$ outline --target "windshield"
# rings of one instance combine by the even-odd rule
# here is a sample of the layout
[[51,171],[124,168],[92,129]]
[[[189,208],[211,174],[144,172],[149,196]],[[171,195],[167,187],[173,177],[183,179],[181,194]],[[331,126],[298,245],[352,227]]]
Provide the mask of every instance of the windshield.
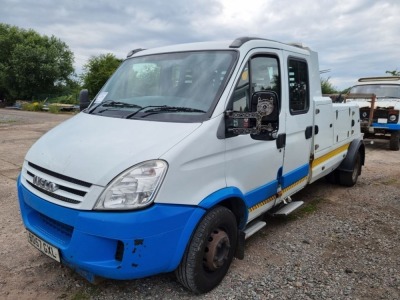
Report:
[[350,91],[351,94],[363,93],[370,94],[374,94],[379,98],[400,98],[400,85],[382,84],[370,84],[366,85],[360,85],[352,87]]
[[111,117],[167,121],[198,122],[210,117],[219,97],[222,92],[236,58],[236,51],[200,51],[194,52],[171,53],[136,57],[125,60],[115,73],[97,95],[87,112],[94,114]]

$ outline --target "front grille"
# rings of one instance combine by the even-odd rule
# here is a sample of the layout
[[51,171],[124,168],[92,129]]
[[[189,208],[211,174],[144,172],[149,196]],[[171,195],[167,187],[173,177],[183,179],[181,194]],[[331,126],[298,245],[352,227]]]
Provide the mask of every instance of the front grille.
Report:
[[[90,189],[93,184],[61,174],[55,172],[44,168],[35,164],[29,162],[24,165],[24,170],[23,174],[24,178],[30,187],[48,196],[57,200],[76,205],[82,202],[87,193]],[[48,189],[44,186],[39,184],[37,186],[34,182],[35,175],[36,176],[48,183],[55,184],[57,185],[57,189],[53,190],[52,189]]]
[[57,173],[46,169],[36,165],[30,162],[28,162],[28,165],[33,168],[51,176],[73,183],[87,187],[90,187],[91,185],[90,183],[83,181]]
[[[389,119],[389,111],[386,109],[375,109],[373,115],[373,122],[377,122],[378,119]],[[370,108],[362,108],[360,111],[360,115],[362,120],[369,120],[370,112]]]
[[51,241],[59,245],[67,245],[71,239],[73,232],[74,228],[73,227],[48,217],[36,211],[30,215],[30,220],[31,224],[38,232],[42,236],[47,240]]
[[374,110],[374,120],[380,118],[386,118],[387,120],[388,116],[388,110],[379,109],[375,109],[377,110]]
[[44,223],[48,225],[50,227],[55,230],[59,233],[63,235],[67,238],[71,238],[73,230],[73,227],[55,220],[44,215],[39,213],[40,217]]
[[[76,189],[70,188],[63,186],[59,186],[60,189],[74,194],[82,196],[82,197],[85,196],[86,193],[82,191]],[[36,176],[32,173],[28,171],[27,170],[27,174],[30,176],[33,177]],[[32,184],[32,186],[38,189],[40,189],[39,187],[35,186]]]
[[29,181],[27,181],[29,185],[36,189],[37,190],[49,196],[62,201],[74,204],[79,204],[81,201],[76,200],[61,196],[58,195],[54,193],[50,192],[35,185]]

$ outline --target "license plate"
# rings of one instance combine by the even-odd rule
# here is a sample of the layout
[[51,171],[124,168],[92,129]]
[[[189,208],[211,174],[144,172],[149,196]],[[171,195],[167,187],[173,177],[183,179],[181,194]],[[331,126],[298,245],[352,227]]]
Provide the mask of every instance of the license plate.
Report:
[[60,260],[59,249],[51,245],[38,237],[32,233],[28,231],[28,239],[29,243],[33,245],[36,248],[51,258],[59,262],[60,262]]

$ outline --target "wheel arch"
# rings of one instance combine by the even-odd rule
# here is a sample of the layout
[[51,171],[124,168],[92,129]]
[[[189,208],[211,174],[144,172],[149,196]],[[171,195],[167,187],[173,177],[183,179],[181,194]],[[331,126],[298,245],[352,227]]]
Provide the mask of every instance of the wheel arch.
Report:
[[234,187],[229,187],[218,191],[210,195],[200,202],[199,206],[207,210],[209,210],[218,205],[223,206],[227,208],[232,211],[236,218],[238,225],[238,229],[243,229],[247,223],[248,215],[248,210],[244,200],[244,197],[240,190]]
[[191,226],[187,226],[185,229],[186,234],[183,235],[176,253],[168,269],[172,271],[177,268],[183,257],[184,253],[190,242],[196,229],[207,213],[209,211],[218,205],[223,206],[231,210],[237,220],[238,230],[244,229],[248,218],[248,212],[246,204],[245,204],[243,195],[238,188],[228,187],[215,192],[202,200],[198,205],[199,210],[197,210],[197,214],[193,216]]
[[345,158],[342,162],[337,169],[337,170],[345,172],[352,172],[353,168],[354,161],[357,154],[358,153],[360,154],[361,162],[362,165],[366,164],[365,163],[365,146],[362,139],[358,138],[359,139],[354,139],[351,143],[348,149],[347,154]]

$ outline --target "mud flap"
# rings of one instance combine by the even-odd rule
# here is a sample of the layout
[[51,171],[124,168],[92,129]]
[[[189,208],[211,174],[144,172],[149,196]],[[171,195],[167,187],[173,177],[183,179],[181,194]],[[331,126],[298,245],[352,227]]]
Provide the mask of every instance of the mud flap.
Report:
[[239,259],[241,260],[244,259],[245,238],[245,232],[241,230],[239,231],[238,232],[238,236],[236,248],[235,254],[234,256]]

